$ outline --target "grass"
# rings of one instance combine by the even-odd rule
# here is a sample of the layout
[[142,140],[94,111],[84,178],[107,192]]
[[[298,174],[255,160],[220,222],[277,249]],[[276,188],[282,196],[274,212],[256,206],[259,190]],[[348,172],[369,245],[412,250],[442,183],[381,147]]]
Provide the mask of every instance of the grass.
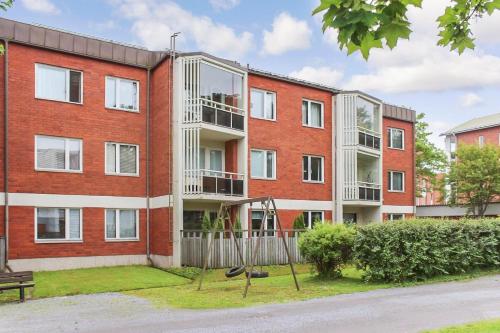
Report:
[[427,333],[496,333],[500,332],[500,319],[495,319],[497,320],[492,320],[476,322],[458,326],[454,326],[436,330],[430,331]]
[[[295,265],[301,290],[297,292],[288,266],[268,266],[264,268],[271,275],[267,279],[253,279],[247,298],[243,300],[242,295],[245,285],[244,274],[232,279],[225,278],[224,269],[211,270],[206,273],[202,291],[197,291],[200,269],[192,268],[181,269],[177,268],[164,270],[143,266],[129,266],[96,268],[34,273],[36,286],[32,294],[32,298],[39,298],[108,292],[119,292],[147,299],[158,307],[170,307],[196,309],[241,307],[265,304],[304,300],[314,298],[386,288],[417,285],[418,284],[469,279],[488,274],[500,273],[500,269],[475,272],[467,274],[434,278],[425,282],[400,284],[380,282],[376,283],[367,283],[362,280],[362,272],[352,267],[344,269],[342,279],[322,279],[310,274],[310,267],[306,265]],[[18,300],[18,290],[0,293],[0,303]]]
[[[147,288],[154,288],[181,285],[191,283],[191,280],[153,268],[145,266],[120,266],[116,267],[110,267],[68,270],[59,271],[35,272],[34,277],[36,285],[33,289],[29,288],[33,298],[39,298],[108,292],[115,292]],[[11,301],[18,300],[19,290],[12,290],[0,294],[0,303]]]
[[301,290],[296,291],[288,266],[277,266],[264,268],[270,273],[270,277],[265,279],[253,279],[246,299],[241,298],[245,284],[244,275],[231,279],[224,278],[224,270],[213,270],[208,272],[201,291],[197,291],[198,282],[196,278],[191,285],[176,286],[164,288],[146,289],[124,292],[127,294],[147,299],[157,307],[168,307],[198,309],[221,308],[241,307],[304,300],[314,298],[366,291],[385,288],[411,286],[426,283],[444,282],[469,279],[488,274],[500,273],[500,270],[484,271],[452,276],[444,276],[431,279],[424,282],[417,282],[401,284],[380,282],[376,283],[366,283],[361,279],[362,272],[351,267],[343,270],[343,278],[334,280],[317,278],[309,273],[309,266],[299,264],[296,268],[298,272],[298,278]]

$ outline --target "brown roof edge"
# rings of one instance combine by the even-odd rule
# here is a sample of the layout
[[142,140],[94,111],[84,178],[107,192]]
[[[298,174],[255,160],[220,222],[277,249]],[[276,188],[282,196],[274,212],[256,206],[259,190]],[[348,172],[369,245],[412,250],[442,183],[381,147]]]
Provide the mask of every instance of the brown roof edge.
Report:
[[391,118],[404,121],[415,123],[416,121],[416,111],[405,107],[392,105],[390,104],[385,104],[384,102],[383,107],[383,117]]
[[4,38],[12,42],[83,56],[139,67],[148,68],[153,67],[169,55],[169,51],[150,51],[144,48],[100,39],[77,34],[46,27],[24,23],[3,18],[0,18],[0,38]]

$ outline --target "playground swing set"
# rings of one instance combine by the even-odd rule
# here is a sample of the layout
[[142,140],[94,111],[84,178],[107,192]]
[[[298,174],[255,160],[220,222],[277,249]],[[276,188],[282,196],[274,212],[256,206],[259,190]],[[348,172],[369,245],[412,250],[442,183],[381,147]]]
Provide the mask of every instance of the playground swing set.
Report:
[[[257,198],[252,198],[235,201],[230,201],[222,202],[219,208],[216,221],[221,221],[228,222],[229,228],[236,247],[237,252],[242,265],[233,267],[226,271],[225,275],[230,278],[246,273],[246,285],[243,294],[243,298],[247,297],[248,290],[251,283],[251,278],[263,278],[269,276],[268,272],[262,271],[262,265],[260,272],[254,270],[258,253],[262,239],[264,235],[264,226],[269,216],[275,216],[278,229],[278,235],[282,239],[284,247],[286,253],[297,291],[301,290],[300,289],[289,250],[282,228],[275,202],[272,197],[261,197]],[[250,259],[250,263],[246,263],[235,233],[233,226],[230,209],[234,206],[248,204],[252,207],[254,203],[260,203],[264,213],[262,219],[259,230],[257,240]],[[214,223],[211,232],[203,267],[199,281],[198,290],[201,290],[203,281],[208,265],[209,257],[213,246],[218,222]]]

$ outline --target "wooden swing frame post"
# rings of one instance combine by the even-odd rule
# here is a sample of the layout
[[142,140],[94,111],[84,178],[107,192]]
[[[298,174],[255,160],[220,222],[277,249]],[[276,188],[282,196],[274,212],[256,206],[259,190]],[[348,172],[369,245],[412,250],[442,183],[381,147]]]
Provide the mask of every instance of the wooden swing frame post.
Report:
[[[251,281],[251,277],[260,245],[263,236],[265,223],[268,216],[273,214],[275,215],[279,231],[278,231],[281,236],[292,274],[297,291],[300,290],[294,267],[286,239],[285,239],[278,212],[274,199],[271,197],[258,197],[260,198],[246,199],[221,203],[217,216],[217,221],[223,220],[224,222],[228,219],[230,232],[235,243],[240,260],[245,267],[245,272],[247,276],[245,288],[243,294],[243,298],[246,298]],[[260,202],[263,207],[264,205],[264,214],[261,223],[256,245],[253,251],[249,268],[248,270],[234,230],[230,213],[229,208],[240,205],[257,203],[255,202]],[[202,285],[207,268],[215,237],[217,223],[214,223],[207,247],[207,253],[204,260],[203,269],[201,273],[198,288],[198,290],[201,290]]]

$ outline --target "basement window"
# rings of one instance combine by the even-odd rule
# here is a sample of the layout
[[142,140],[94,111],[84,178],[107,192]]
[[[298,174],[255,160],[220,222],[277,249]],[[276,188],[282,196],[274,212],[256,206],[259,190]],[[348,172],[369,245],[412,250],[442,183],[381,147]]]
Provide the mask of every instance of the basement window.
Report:
[[139,111],[139,82],[131,80],[121,78],[111,77],[106,77],[105,98],[105,104],[106,108],[118,109],[119,110],[137,112]]
[[304,220],[304,224],[306,229],[312,229],[316,223],[323,223],[324,219],[324,212],[322,211],[305,211],[303,212]]
[[79,71],[58,67],[41,64],[35,64],[35,97],[37,98],[58,101],[81,104],[82,103],[83,87],[83,73]]

